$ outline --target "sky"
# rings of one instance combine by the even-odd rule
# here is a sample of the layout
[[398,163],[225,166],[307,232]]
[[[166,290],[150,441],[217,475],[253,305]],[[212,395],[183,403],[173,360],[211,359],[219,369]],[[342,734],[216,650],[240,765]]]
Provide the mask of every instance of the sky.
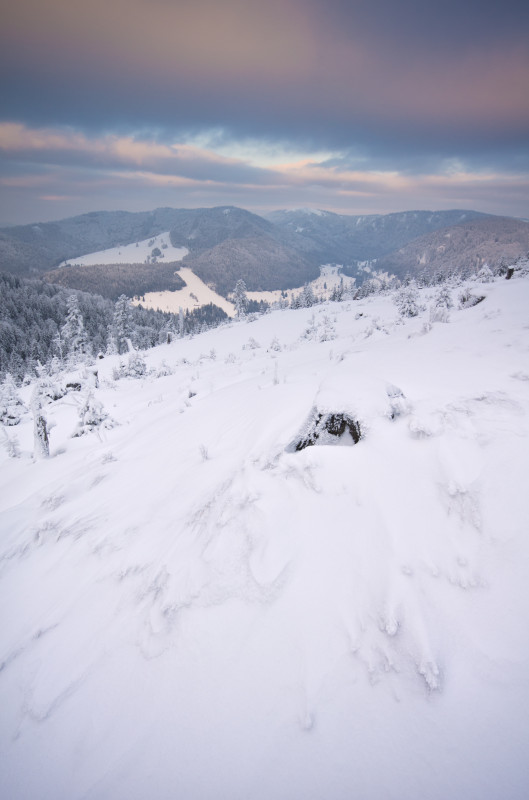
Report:
[[529,3],[510,0],[446,0],[442,3],[414,0],[97,0],[21,0],[15,3],[3,4],[0,34],[0,226],[45,221],[96,210],[144,210],[162,206],[185,208],[233,204],[261,213],[278,208],[315,207],[351,214],[382,213],[412,209],[470,208],[497,214],[529,218]]

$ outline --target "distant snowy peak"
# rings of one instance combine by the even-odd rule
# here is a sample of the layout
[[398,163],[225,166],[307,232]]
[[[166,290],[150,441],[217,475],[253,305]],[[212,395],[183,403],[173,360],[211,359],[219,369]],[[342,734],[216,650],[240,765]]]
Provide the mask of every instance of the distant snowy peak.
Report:
[[283,213],[288,213],[292,214],[296,213],[299,214],[312,215],[320,217],[324,217],[332,213],[324,210],[306,207],[301,207],[303,208],[288,209]]

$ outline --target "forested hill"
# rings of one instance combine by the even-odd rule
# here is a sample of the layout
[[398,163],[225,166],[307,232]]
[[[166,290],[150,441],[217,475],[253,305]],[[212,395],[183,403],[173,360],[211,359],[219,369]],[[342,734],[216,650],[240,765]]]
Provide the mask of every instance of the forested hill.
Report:
[[176,210],[168,208],[161,208],[147,212],[102,211],[89,213],[53,222],[11,227],[0,230],[0,270],[22,275],[43,272],[56,266],[64,260],[128,243],[141,240],[171,229],[175,221]]
[[[243,278],[249,289],[294,287],[314,278],[318,266],[327,262],[353,265],[358,261],[380,258],[420,236],[474,219],[487,216],[474,211],[415,211],[365,216],[336,214],[328,211],[300,210],[271,212],[266,218],[237,207],[223,206],[211,208],[179,209],[163,208],[148,212],[94,212],[55,222],[11,227],[0,230],[0,269],[22,275],[38,274],[58,266],[62,261],[74,259],[82,255],[132,243],[169,230],[174,247],[187,247],[189,253],[184,261],[207,282],[214,282],[221,294],[233,287],[234,279]],[[235,275],[225,278],[226,265],[230,266]]]
[[71,297],[76,298],[84,339],[85,356],[95,356],[108,350],[116,333],[117,314],[123,312],[126,317],[126,334],[137,349],[147,349],[178,334],[198,332],[225,320],[227,315],[220,308],[210,305],[185,313],[180,320],[174,315],[130,305],[125,297],[115,303],[98,295],[67,290],[39,279],[29,279],[0,273],[0,379],[8,372],[19,382],[27,373],[34,378],[38,364],[49,366],[54,359],[63,364],[69,357],[69,343],[65,334],[65,328],[72,302]]

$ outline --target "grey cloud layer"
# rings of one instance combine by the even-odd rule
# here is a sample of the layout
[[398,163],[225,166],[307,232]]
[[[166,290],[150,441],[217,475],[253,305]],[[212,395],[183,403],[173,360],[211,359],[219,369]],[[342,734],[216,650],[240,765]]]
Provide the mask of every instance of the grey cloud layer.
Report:
[[[486,210],[525,215],[523,199],[529,168],[529,4],[510,0],[447,0],[443,3],[420,0],[173,0],[92,0],[91,4],[60,0],[21,0],[4,8],[0,39],[0,122],[21,124],[29,146],[7,147],[0,156],[0,188],[4,192],[30,192],[30,178],[48,180],[47,201],[60,203],[61,193],[83,195],[83,174],[87,195],[104,185],[117,204],[120,180],[129,186],[158,186],[158,202],[189,205],[238,201],[255,208],[262,202],[249,190],[262,191],[267,207],[313,201],[340,210],[390,210],[387,199],[420,205],[439,197],[439,203],[488,206]],[[215,129],[219,144],[236,146],[247,138],[307,154],[322,149],[334,154],[325,162],[302,170],[261,168],[244,157],[220,158],[211,150],[184,146]],[[60,144],[34,146],[27,131],[55,130]],[[444,180],[457,171],[482,175],[482,179]],[[400,179],[372,180],[368,171],[399,174]],[[170,187],[180,187],[178,197],[170,196]],[[60,141],[61,126],[65,126],[64,143]]]
[[85,8],[62,0],[22,0],[7,15],[2,53],[3,115],[8,118],[39,124],[72,124],[94,129],[104,126],[124,130],[147,126],[171,131],[220,125],[236,136],[288,137],[339,148],[357,142],[383,152],[396,140],[400,148],[446,153],[467,147],[522,147],[529,135],[529,13],[525,4],[450,0],[442,4],[403,0],[276,2],[198,0],[194,3],[134,0],[95,1]]

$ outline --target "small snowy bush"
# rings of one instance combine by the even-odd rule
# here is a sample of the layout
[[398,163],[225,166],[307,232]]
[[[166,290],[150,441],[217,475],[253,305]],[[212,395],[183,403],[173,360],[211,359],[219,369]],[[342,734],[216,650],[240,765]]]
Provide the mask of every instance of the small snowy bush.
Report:
[[459,296],[459,307],[462,309],[467,309],[472,307],[476,305],[486,298],[483,296],[473,295],[467,287]]
[[250,337],[248,341],[244,346],[243,344],[243,349],[258,349],[262,346],[252,337]]
[[35,458],[45,458],[49,456],[49,443],[48,424],[43,408],[45,397],[43,393],[43,380],[39,378],[34,387],[31,400],[31,410],[33,414],[34,422],[34,454]]
[[453,306],[453,302],[451,292],[448,286],[443,285],[439,290],[435,296],[434,301],[434,307],[442,307],[450,310]]
[[125,377],[136,378],[144,377],[147,373],[147,368],[144,356],[140,353],[135,351],[130,354],[126,364],[121,360],[118,368],[114,367],[112,371],[113,380],[118,380]]
[[429,313],[430,323],[449,323],[450,317],[448,310],[445,306],[441,306],[431,305]]
[[336,331],[332,321],[328,315],[324,315],[323,322],[319,338],[320,342],[324,342],[334,340],[336,337]]
[[7,426],[13,426],[19,424],[22,413],[26,410],[19,396],[13,379],[10,373],[7,373],[0,388],[0,422]]
[[172,369],[165,360],[162,360],[156,372],[156,377],[165,377],[173,374],[174,371]]
[[112,428],[115,424],[103,407],[102,403],[94,398],[93,392],[89,391],[79,411],[79,421],[72,436],[78,437],[97,430],[101,427],[108,428]]
[[318,332],[318,328],[315,317],[314,312],[310,318],[306,327],[301,337],[312,341],[316,340]]
[[127,376],[135,378],[143,377],[147,373],[147,369],[145,359],[139,352],[132,352],[128,358],[127,371]]
[[421,310],[419,299],[419,293],[416,285],[414,281],[412,281],[406,286],[404,286],[396,293],[395,300],[399,313],[403,317],[417,317]]

